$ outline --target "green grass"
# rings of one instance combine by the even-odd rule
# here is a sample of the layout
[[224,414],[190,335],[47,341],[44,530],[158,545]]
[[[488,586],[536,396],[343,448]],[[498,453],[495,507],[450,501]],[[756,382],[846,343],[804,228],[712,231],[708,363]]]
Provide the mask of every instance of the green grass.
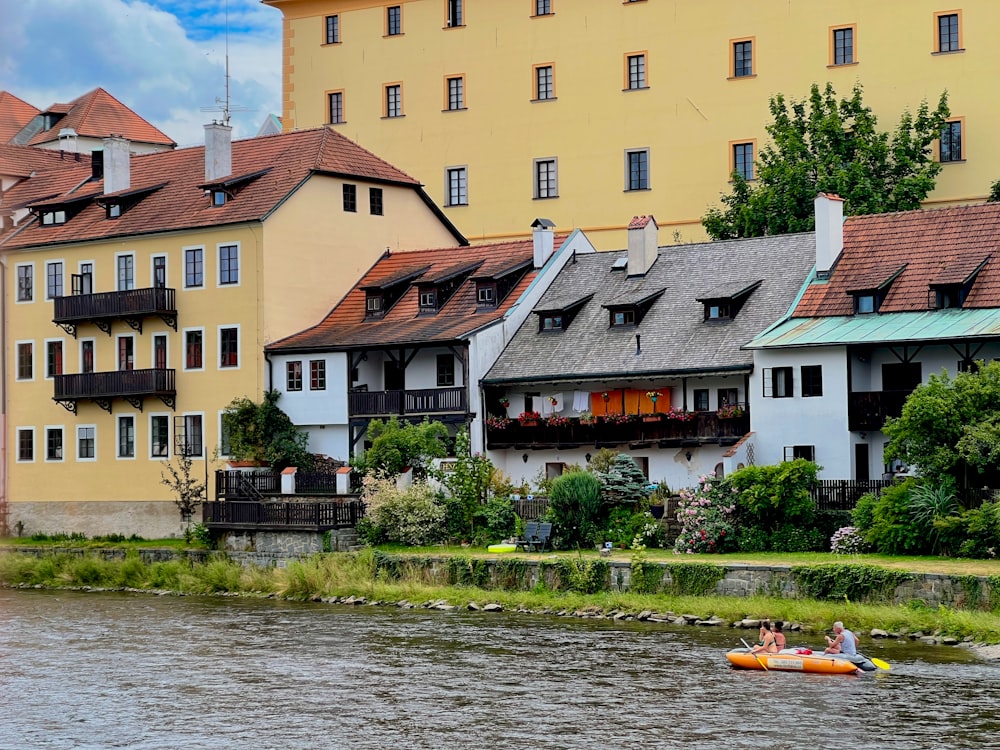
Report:
[[34,539],[30,537],[0,537],[0,549],[15,549],[19,547],[106,549],[172,549],[176,550],[199,549],[205,548],[195,542],[188,543],[182,537],[150,540],[144,539],[130,539],[109,541],[108,539],[75,538],[62,538],[70,535],[51,535],[50,538]]

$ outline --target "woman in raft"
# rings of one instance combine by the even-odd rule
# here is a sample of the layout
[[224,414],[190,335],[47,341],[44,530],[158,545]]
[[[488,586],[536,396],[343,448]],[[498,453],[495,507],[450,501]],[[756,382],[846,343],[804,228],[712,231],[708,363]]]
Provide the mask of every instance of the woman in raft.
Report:
[[751,653],[777,653],[779,649],[776,644],[775,637],[771,630],[771,626],[769,620],[765,620],[761,622],[760,633],[760,639],[758,643],[751,648]]

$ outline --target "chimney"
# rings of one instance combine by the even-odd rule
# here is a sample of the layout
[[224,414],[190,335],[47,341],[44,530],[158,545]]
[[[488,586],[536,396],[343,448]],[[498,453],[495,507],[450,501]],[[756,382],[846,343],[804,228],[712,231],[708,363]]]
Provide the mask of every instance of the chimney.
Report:
[[533,229],[534,263],[534,268],[542,268],[554,252],[554,236],[553,229],[555,225],[551,220],[544,218],[538,218],[530,225]]
[[641,276],[645,274],[657,259],[658,251],[658,226],[651,214],[650,216],[634,216],[628,227],[627,276]]
[[205,179],[207,183],[232,175],[232,167],[231,127],[221,123],[214,122],[204,126],[205,132]]
[[820,279],[827,279],[843,248],[843,199],[835,194],[819,193],[814,201],[815,219],[816,263],[816,276]]
[[113,193],[130,188],[130,161],[129,140],[119,136],[111,136],[103,140],[103,159],[104,193]]

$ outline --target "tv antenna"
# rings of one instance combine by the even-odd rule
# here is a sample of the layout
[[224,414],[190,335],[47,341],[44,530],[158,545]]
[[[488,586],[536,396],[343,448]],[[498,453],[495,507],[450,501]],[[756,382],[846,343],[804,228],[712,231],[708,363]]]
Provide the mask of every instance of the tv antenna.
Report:
[[229,125],[232,112],[242,112],[255,111],[247,107],[231,105],[230,92],[229,49],[228,0],[226,0],[225,9],[225,99],[215,96],[215,106],[199,108],[203,112],[222,112],[222,124]]

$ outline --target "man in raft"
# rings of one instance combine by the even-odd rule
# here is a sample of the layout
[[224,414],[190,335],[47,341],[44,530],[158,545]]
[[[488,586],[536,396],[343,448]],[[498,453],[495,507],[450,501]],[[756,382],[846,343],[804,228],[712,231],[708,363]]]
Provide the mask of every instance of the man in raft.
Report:
[[825,654],[841,654],[849,656],[857,656],[857,638],[850,630],[846,629],[841,621],[837,621],[832,625],[836,637],[825,636],[828,646],[824,651]]

